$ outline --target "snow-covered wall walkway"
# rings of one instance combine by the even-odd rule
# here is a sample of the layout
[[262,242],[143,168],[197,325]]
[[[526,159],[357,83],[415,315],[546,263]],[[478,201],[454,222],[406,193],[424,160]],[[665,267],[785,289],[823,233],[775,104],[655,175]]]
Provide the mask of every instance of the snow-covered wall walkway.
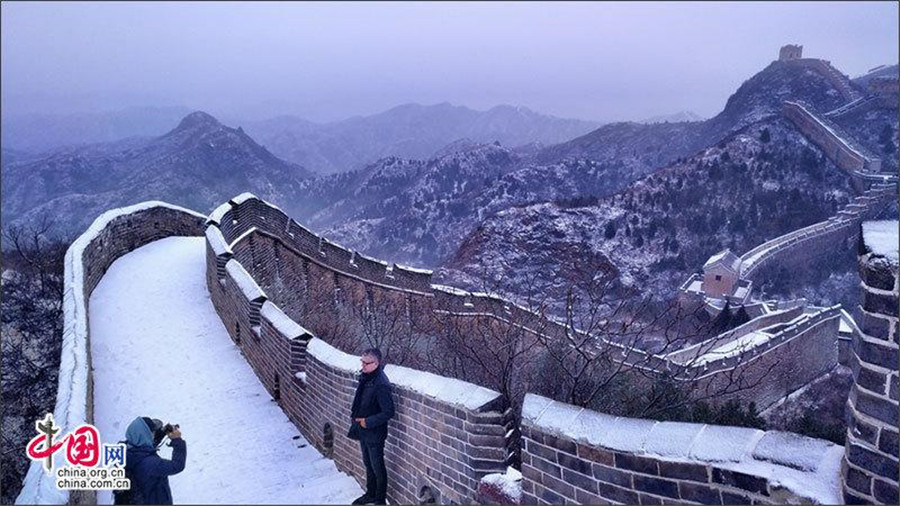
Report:
[[[159,201],[149,201],[127,207],[109,210],[98,217],[85,232],[78,237],[67,250],[64,261],[64,288],[63,301],[64,319],[58,388],[53,415],[63,434],[69,433],[82,423],[93,422],[93,379],[90,373],[91,359],[88,349],[90,338],[88,326],[88,303],[90,295],[111,263],[124,254],[152,241],[171,236],[201,236],[205,217],[193,211]],[[32,462],[25,477],[22,490],[16,500],[17,504],[78,504],[95,502],[95,494],[91,491],[76,491],[71,493],[57,488],[51,475],[44,472],[40,463]],[[60,451],[54,455],[55,466],[61,465],[64,459]]]
[[[205,245],[203,237],[173,237],[154,242],[120,258],[112,265],[90,297],[91,350],[94,368],[95,423],[105,441],[122,440],[128,423],[137,416],[150,416],[180,425],[189,449],[186,471],[169,479],[176,503],[305,503],[310,504],[347,503],[363,493],[354,479],[337,470],[332,460],[325,458],[306,441],[261,384],[228,335],[211,302],[205,281]],[[111,503],[111,494],[100,492],[99,503]]]

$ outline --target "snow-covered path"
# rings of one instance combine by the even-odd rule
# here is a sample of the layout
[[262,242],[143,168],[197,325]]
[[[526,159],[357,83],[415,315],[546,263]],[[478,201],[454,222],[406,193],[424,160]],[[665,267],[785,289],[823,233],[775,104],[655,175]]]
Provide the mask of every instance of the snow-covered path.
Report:
[[[187,467],[182,473],[169,478],[175,503],[348,503],[363,492],[354,479],[338,471],[332,461],[324,458],[306,441],[268,394],[227,334],[212,305],[206,285],[204,239],[178,237],[159,240],[126,255],[114,262],[90,297],[91,347],[94,371],[95,420],[103,442],[123,440],[127,424],[137,416],[149,416],[180,425],[187,447]],[[111,492],[99,492],[100,503],[112,503]],[[168,459],[171,449],[165,446],[162,455]]]

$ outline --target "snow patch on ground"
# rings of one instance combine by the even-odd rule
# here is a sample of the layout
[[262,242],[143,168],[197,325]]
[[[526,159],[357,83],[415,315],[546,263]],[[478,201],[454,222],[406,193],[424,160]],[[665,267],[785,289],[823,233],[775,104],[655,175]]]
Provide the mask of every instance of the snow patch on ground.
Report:
[[[354,478],[338,471],[332,460],[324,458],[305,440],[261,384],[228,335],[211,302],[205,283],[204,238],[177,237],[155,241],[116,260],[92,294],[90,307],[91,347],[94,370],[95,421],[104,442],[120,441],[129,422],[137,416],[149,416],[180,424],[188,447],[186,470],[170,478],[175,503],[305,503],[309,504],[346,503],[363,493]],[[98,501],[111,504],[111,493],[99,492]],[[169,458],[171,450],[165,446],[161,455]]]

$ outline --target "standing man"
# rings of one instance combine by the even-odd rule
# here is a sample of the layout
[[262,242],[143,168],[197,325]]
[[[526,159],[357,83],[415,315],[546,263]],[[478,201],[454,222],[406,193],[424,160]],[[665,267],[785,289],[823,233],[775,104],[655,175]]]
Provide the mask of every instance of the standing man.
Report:
[[364,351],[361,357],[362,371],[351,409],[351,426],[347,436],[360,442],[363,461],[366,468],[366,493],[351,504],[386,504],[387,476],[384,460],[384,447],[387,435],[387,423],[394,415],[394,408],[391,383],[383,372],[382,355],[379,349],[371,348]]

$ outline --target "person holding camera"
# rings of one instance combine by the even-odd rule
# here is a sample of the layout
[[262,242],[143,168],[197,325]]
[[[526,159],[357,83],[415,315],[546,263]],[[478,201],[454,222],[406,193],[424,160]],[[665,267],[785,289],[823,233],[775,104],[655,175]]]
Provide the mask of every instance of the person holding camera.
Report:
[[361,357],[362,371],[351,409],[351,426],[347,436],[360,442],[363,461],[366,469],[366,493],[351,504],[386,504],[387,474],[384,462],[384,448],[387,435],[387,423],[395,414],[392,396],[392,385],[383,371],[381,351],[375,347],[364,351]]
[[[168,480],[168,476],[177,474],[184,470],[186,462],[186,443],[181,437],[179,425],[163,424],[160,420],[147,417],[139,417],[130,423],[126,431],[126,476],[131,479],[131,496],[128,501],[132,504],[174,504]],[[172,441],[168,444],[173,448],[172,460],[165,460],[156,453],[166,435]]]

